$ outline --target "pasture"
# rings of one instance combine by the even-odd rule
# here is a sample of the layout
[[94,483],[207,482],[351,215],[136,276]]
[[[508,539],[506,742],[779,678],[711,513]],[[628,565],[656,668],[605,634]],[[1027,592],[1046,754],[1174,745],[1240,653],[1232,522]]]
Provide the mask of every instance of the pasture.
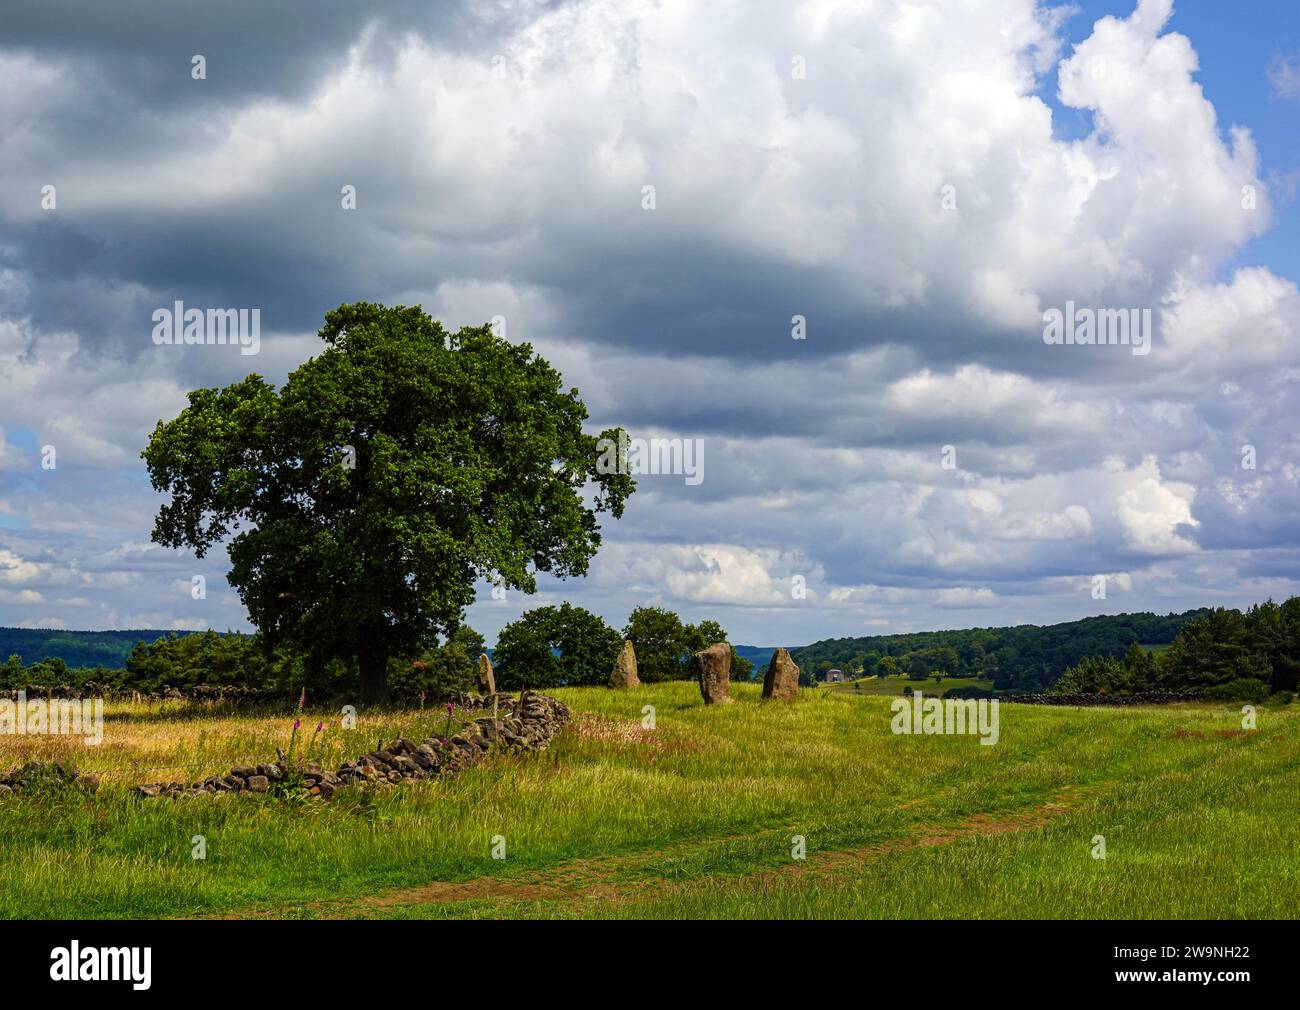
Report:
[[[98,792],[0,797],[0,917],[964,917],[1297,917],[1300,908],[1300,709],[1260,706],[1257,729],[1243,731],[1238,706],[1204,704],[1142,709],[1080,709],[1002,705],[1000,743],[983,747],[976,736],[893,735],[888,698],[845,691],[805,690],[795,703],[760,703],[757,685],[733,685],[733,704],[706,708],[694,684],[677,682],[618,692],[593,687],[553,691],[574,710],[570,726],[542,753],[494,755],[459,777],[397,787],[345,787],[329,802],[244,794],[141,800],[130,789],[143,780],[200,778],[242,761],[268,761],[287,742],[293,715],[239,715],[179,706],[110,704],[102,746],[50,738],[0,736],[0,766],[69,755],[104,781]],[[444,732],[445,708],[360,716],[354,729],[342,730],[336,711],[304,714],[306,732],[326,721],[312,755],[329,765],[374,747],[376,739]]]

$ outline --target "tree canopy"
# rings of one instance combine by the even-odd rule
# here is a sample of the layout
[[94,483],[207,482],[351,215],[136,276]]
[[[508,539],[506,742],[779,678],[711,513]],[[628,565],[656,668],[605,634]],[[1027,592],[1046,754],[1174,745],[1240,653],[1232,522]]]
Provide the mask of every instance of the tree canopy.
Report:
[[1125,693],[1156,690],[1204,693],[1206,697],[1240,698],[1264,697],[1271,693],[1294,691],[1300,678],[1300,597],[1294,597],[1279,605],[1270,599],[1243,612],[1220,607],[1189,620],[1166,650],[1155,654],[1133,643],[1120,661],[1111,656],[1089,656],[1066,671],[1051,690],[1062,693]]
[[564,602],[558,607],[540,607],[529,611],[502,629],[493,655],[498,688],[513,691],[523,687],[535,688],[606,684],[622,642],[620,635],[598,616],[583,608]]
[[[653,682],[688,678],[690,674],[689,660],[692,654],[714,644],[729,640],[726,632],[716,620],[705,620],[695,625],[684,624],[676,613],[660,607],[644,606],[632,610],[622,634],[624,638],[632,641],[637,658],[639,678],[646,682]],[[738,656],[732,644],[731,677],[735,680],[748,680],[752,672],[752,661]]]
[[1163,616],[1150,613],[1104,615],[1053,625],[980,628],[824,640],[791,652],[799,667],[819,676],[832,667],[863,675],[904,673],[921,679],[935,672],[958,677],[982,677],[993,681],[999,690],[1039,692],[1058,680],[1066,670],[1089,656],[1108,656],[1119,659],[1132,643],[1169,644],[1189,621],[1210,611],[1198,610]]

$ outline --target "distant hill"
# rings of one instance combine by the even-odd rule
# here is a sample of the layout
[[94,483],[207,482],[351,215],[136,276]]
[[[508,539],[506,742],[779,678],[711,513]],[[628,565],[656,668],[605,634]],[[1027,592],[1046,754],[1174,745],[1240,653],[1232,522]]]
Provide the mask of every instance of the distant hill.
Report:
[[997,688],[1005,690],[1038,691],[1057,681],[1065,670],[1088,656],[1121,656],[1131,644],[1166,646],[1190,619],[1210,612],[1205,608],[1161,616],[1150,612],[1099,616],[1047,626],[1025,625],[822,640],[792,652],[793,661],[820,676],[826,669],[839,668],[851,673],[874,674],[882,657],[893,657],[902,672],[915,663],[918,669],[943,671],[947,676],[970,677],[983,675],[993,678]]
[[[777,646],[761,647],[742,645],[735,645],[734,648],[738,657],[749,659],[753,665],[753,676],[757,677],[761,676],[776,650]],[[797,647],[786,647],[791,653],[795,652]]]
[[[803,647],[788,647],[796,664],[820,674],[833,667],[852,673],[874,673],[874,664],[885,655],[901,661],[910,656],[923,663],[955,676],[993,675],[1000,689],[1039,690],[1051,684],[1068,668],[1087,656],[1121,655],[1131,642],[1157,647],[1169,644],[1189,619],[1209,611],[1203,609],[1162,616],[1151,613],[1105,615],[1049,626],[1026,625],[822,640]],[[16,653],[26,665],[48,658],[60,658],[69,666],[121,668],[138,641],[149,642],[170,634],[183,636],[191,633],[152,629],[100,631],[0,628],[0,662]],[[777,646],[736,645],[737,654],[753,662],[755,676],[762,674]]]
[[70,667],[94,667],[121,668],[138,641],[151,642],[161,637],[173,634],[183,636],[191,633],[143,629],[139,630],[71,631],[52,629],[0,628],[0,664],[11,655],[17,654],[28,665],[47,659],[60,658]]
[[[168,635],[184,636],[193,632],[150,629],[116,631],[70,631],[51,629],[0,628],[0,664],[10,655],[17,654],[28,665],[49,658],[61,658],[69,666],[121,668],[138,641],[150,642]],[[756,675],[765,668],[776,648],[737,645],[736,654],[752,660]],[[486,649],[490,658],[494,649]]]

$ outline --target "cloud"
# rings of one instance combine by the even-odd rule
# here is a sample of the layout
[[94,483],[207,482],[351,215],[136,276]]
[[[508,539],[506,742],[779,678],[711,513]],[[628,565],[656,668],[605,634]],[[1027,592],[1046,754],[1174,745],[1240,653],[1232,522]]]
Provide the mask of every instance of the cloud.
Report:
[[43,596],[35,590],[27,590],[13,591],[5,589],[0,589],[0,603],[23,605],[31,605],[45,602]]
[[1300,101],[1300,58],[1295,55],[1278,55],[1270,64],[1267,70],[1267,76],[1274,95],[1281,98]]
[[936,594],[938,606],[945,609],[969,609],[995,606],[998,602],[996,595],[989,588],[956,587],[941,590]]
[[1162,481],[1157,460],[1148,456],[1137,469],[1123,476],[1131,484],[1117,496],[1118,515],[1129,543],[1144,553],[1161,554],[1196,550],[1196,545],[1181,534],[1180,527],[1195,527],[1199,523],[1192,517],[1190,505],[1196,490],[1187,484]]
[[[16,0],[0,48],[0,464],[0,585],[41,594],[46,613],[81,626],[241,626],[243,608],[221,585],[222,557],[196,558],[148,543],[157,504],[137,457],[155,422],[180,410],[187,389],[236,381],[252,368],[276,383],[313,352],[322,312],[346,299],[422,303],[452,326],[502,317],[509,339],[531,341],[583,393],[593,425],[705,441],[705,482],[647,476],[583,582],[545,582],[537,599],[482,603],[469,616],[489,632],[531,604],[568,597],[621,622],[641,602],[672,606],[693,620],[721,614],[738,640],[796,642],[830,634],[943,625],[980,606],[999,622],[1094,612],[1087,586],[1098,571],[1132,578],[1128,604],[1179,606],[1280,589],[1300,538],[1300,444],[1288,422],[1300,409],[1300,294],[1275,264],[1236,262],[1242,249],[1272,226],[1274,194],[1248,127],[1223,121],[1199,81],[1195,41],[1176,31],[1170,3],[1144,0],[1126,16],[1101,18],[1075,47],[1064,42],[1067,11],[1026,0],[695,4],[680,0],[575,0],[563,3],[320,3],[311,20],[258,7],[255,38],[245,28],[251,4],[85,12],[65,0]],[[262,308],[263,352],[251,360],[220,348],[156,348],[149,339],[151,311],[180,298],[189,305]],[[1045,345],[1042,312],[1070,301],[1095,308],[1151,308],[1156,331],[1152,351]],[[1064,139],[1043,96],[1055,73],[1059,104],[1090,119],[1084,135]],[[1279,56],[1269,79],[1285,95],[1295,61]],[[208,577],[208,601],[181,592],[195,573]],[[58,469],[40,470],[36,449],[56,446]],[[189,77],[193,51],[208,56],[207,80]],[[340,206],[342,186],[356,186],[357,210]],[[1257,469],[1241,468],[1243,445],[1256,447]],[[57,209],[41,207],[45,185],[57,187]],[[793,316],[805,317],[806,339],[792,339]]]
[[49,616],[39,618],[23,620],[17,624],[17,627],[29,629],[43,629],[62,630],[66,628],[66,623],[60,618]]
[[29,584],[43,579],[48,573],[48,566],[27,561],[11,550],[0,548],[0,584],[11,586]]

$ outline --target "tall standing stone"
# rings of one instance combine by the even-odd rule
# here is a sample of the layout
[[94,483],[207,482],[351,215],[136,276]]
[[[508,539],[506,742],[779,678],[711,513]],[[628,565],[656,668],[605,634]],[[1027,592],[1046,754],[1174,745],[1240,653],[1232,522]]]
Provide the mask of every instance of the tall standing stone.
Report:
[[497,692],[492,664],[486,653],[480,655],[477,663],[476,676],[480,690],[487,694],[493,695]]
[[694,654],[692,664],[694,674],[698,677],[701,694],[706,704],[725,704],[729,702],[729,683],[731,656],[731,645],[722,641]]
[[764,681],[762,696],[765,699],[773,698],[787,700],[792,700],[798,697],[799,687],[799,668],[793,662],[787,649],[779,647],[775,652],[768,666]]
[[625,640],[613,668],[609,682],[610,688],[631,688],[640,686],[637,664],[633,646],[630,640]]

